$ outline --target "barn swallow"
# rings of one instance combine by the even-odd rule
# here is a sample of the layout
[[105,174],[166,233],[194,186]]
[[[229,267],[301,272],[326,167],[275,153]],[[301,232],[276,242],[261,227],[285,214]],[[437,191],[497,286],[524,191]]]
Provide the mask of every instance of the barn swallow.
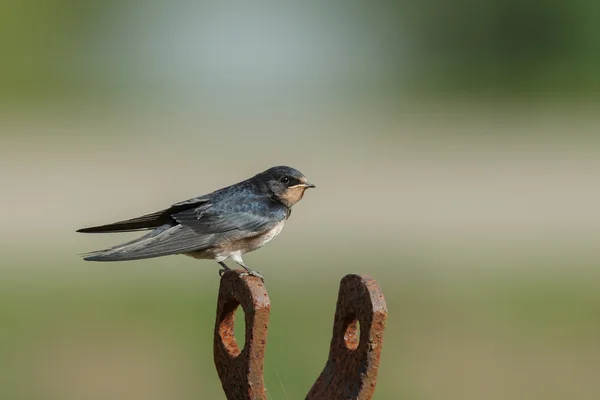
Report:
[[224,261],[229,258],[246,270],[244,274],[263,278],[257,271],[253,271],[243,262],[242,255],[262,247],[280,233],[286,221],[291,216],[291,208],[302,199],[306,189],[315,187],[298,170],[285,166],[275,166],[246,180],[202,196],[174,204],[168,208],[147,215],[106,225],[81,229],[76,232],[89,233],[126,232],[145,230],[151,230],[147,234],[129,242],[107,249],[86,254],[84,259],[90,261],[119,261],[136,260],[178,254],[183,254],[199,259],[212,259],[221,265],[220,275],[229,269]]

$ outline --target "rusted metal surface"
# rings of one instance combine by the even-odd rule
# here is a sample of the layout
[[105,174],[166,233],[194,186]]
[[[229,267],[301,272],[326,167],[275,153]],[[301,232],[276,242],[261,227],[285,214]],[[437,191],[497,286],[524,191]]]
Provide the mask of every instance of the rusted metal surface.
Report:
[[[243,270],[228,270],[222,276],[218,295],[217,314],[214,335],[214,359],[217,371],[227,398],[231,400],[267,400],[263,378],[264,358],[270,309],[270,303],[268,295],[263,283],[259,278],[251,276],[239,277]],[[237,345],[234,334],[234,313],[240,304],[245,314],[245,342],[242,351]]]
[[[329,357],[324,369],[307,396],[306,400],[333,400],[342,399],[367,400],[372,398],[375,389],[387,314],[385,299],[376,281],[365,275],[345,275],[340,284]],[[258,278],[250,276],[239,277],[243,270],[228,270],[222,277],[218,295],[217,314],[214,336],[214,360],[227,400],[267,400],[263,376],[264,360],[270,308],[269,297],[262,281]],[[234,313],[240,304],[245,312],[245,344],[241,352],[236,342],[234,334]],[[360,335],[356,325],[360,323]]]
[[[384,330],[387,317],[387,307],[383,294],[376,281],[366,275],[347,275],[341,280],[338,298],[329,357],[324,369],[307,396],[306,400],[325,400],[348,399],[366,400],[372,398],[374,393],[382,348]],[[360,325],[360,339],[357,338],[357,320]]]

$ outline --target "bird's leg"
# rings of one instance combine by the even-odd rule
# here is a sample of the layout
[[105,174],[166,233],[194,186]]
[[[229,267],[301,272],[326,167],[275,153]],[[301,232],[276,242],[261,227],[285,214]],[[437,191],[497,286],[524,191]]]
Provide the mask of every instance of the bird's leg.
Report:
[[219,270],[219,276],[223,277],[224,273],[231,269],[222,261],[220,261],[217,263],[223,267],[223,268]]
[[249,268],[243,261],[241,257],[242,256],[232,256],[231,258],[239,265],[243,268],[244,268],[246,272],[239,275],[242,276],[254,276],[260,278],[264,283],[264,277],[258,272],[260,271],[254,271]]

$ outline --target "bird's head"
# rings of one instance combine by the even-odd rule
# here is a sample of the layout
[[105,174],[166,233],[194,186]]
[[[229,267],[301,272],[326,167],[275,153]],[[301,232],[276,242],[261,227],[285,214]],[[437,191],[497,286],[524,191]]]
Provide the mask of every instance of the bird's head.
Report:
[[301,200],[306,189],[315,187],[315,185],[309,183],[306,177],[300,172],[293,168],[285,166],[279,166],[268,169],[257,176],[271,194],[288,207],[292,207],[296,203]]

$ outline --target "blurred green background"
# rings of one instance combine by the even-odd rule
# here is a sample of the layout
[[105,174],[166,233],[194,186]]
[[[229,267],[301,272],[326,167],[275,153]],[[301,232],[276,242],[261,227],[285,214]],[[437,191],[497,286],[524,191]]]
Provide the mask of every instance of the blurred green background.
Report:
[[247,264],[264,273],[272,304],[265,374],[270,399],[303,398],[321,371],[327,357],[339,280],[347,273],[368,273],[380,282],[387,299],[389,314],[376,399],[597,399],[600,394],[600,211],[600,112],[600,2],[531,0],[339,2],[144,2],[140,1],[8,0],[0,3],[0,182],[2,190],[0,237],[0,399],[224,399],[212,362],[212,335],[218,285],[217,264],[180,257],[115,264],[83,263],[77,254],[113,245],[134,235],[76,235],[76,228],[128,218],[237,182],[273,165],[286,164],[301,170],[317,187],[297,206],[283,234],[267,247],[246,257]]

